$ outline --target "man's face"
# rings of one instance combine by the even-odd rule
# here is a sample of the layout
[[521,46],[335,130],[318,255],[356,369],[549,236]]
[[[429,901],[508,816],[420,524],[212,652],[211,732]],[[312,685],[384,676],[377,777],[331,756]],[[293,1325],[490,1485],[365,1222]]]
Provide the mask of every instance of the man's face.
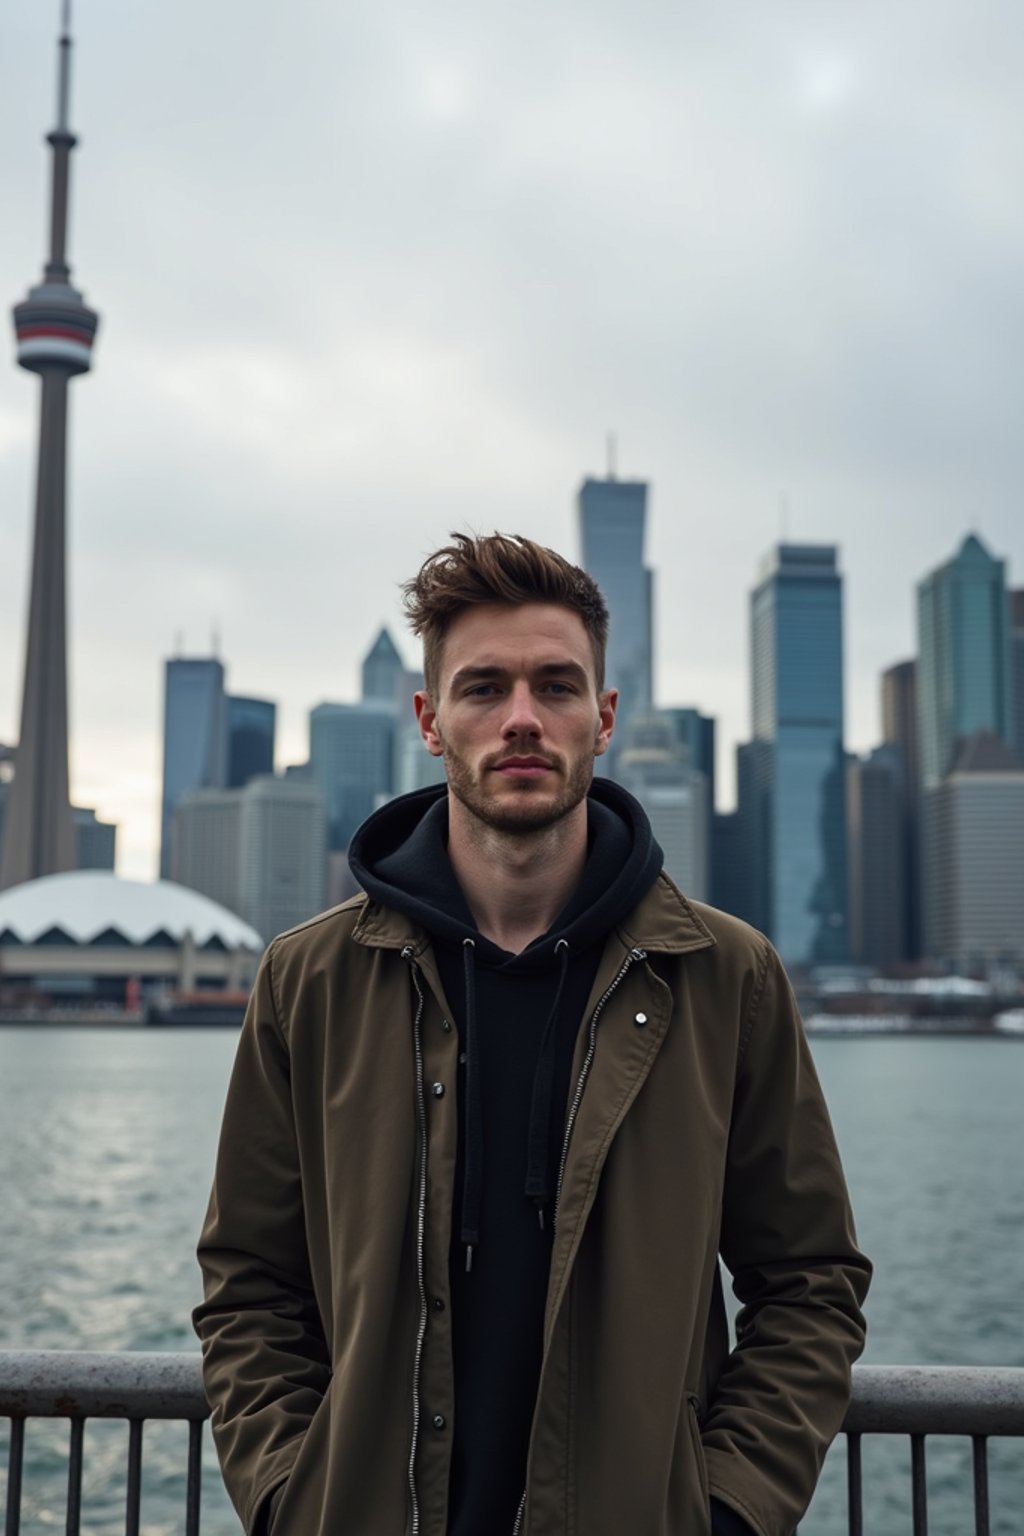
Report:
[[612,689],[598,695],[592,650],[582,619],[574,610],[558,604],[530,603],[517,606],[495,603],[468,607],[452,621],[443,645],[436,701],[423,692],[416,695],[416,714],[429,751],[444,756],[450,792],[480,821],[497,830],[515,833],[535,831],[557,822],[583,801],[593,776],[593,757],[606,751],[613,730],[616,696]]

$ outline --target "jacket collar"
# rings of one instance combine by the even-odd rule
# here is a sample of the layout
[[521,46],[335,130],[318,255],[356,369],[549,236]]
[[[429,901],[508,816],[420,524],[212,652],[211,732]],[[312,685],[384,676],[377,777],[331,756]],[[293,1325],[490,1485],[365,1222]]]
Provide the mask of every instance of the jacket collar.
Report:
[[[717,942],[694,904],[687,900],[663,871],[637,905],[616,930],[626,948],[677,954],[691,952],[712,946]],[[429,945],[429,938],[420,926],[398,911],[364,897],[354,899],[363,903],[353,931],[353,940],[373,948],[399,949],[412,945],[417,956]]]
[[697,906],[688,900],[663,870],[655,882],[634,909],[618,927],[618,931],[628,948],[675,954],[691,952],[713,946],[717,941],[701,916]]

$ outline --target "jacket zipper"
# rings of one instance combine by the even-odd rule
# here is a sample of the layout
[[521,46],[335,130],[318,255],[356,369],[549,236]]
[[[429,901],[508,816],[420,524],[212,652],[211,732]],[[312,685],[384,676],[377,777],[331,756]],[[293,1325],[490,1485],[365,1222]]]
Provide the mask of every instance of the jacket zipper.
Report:
[[[633,963],[646,958],[646,951],[634,947],[626,956],[619,971],[596,1004],[590,1023],[587,1050],[577,1082],[572,1103],[567,1118],[557,1179],[553,1216],[553,1226],[557,1227],[564,1176],[572,1133],[596,1050],[596,1035],[599,1018],[606,1004],[625,976]],[[519,1536],[515,1531],[512,1536]]]
[[[563,1182],[572,1133],[596,1051],[596,1036],[598,1022],[606,1004],[633,964],[646,958],[646,951],[635,947],[626,956],[618,972],[597,1002],[590,1020],[587,1049],[576,1084],[573,1098],[567,1118],[558,1172],[553,1213],[553,1227],[557,1231]],[[526,1503],[526,1490],[523,1491],[511,1536],[520,1536]]]
[[426,1211],[427,1140],[421,1024],[424,1005],[424,997],[412,946],[406,946],[400,954],[408,962],[418,1001],[413,1026],[418,1131],[419,1135],[419,1177],[416,1244],[417,1279],[420,1302],[420,1315],[415,1348],[413,1369],[412,1412],[413,1425],[408,1468],[408,1479],[411,1504],[411,1536],[420,1536],[420,1517],[415,1478],[415,1469],[420,1423],[420,1375],[428,1312],[426,1299],[424,1250]]

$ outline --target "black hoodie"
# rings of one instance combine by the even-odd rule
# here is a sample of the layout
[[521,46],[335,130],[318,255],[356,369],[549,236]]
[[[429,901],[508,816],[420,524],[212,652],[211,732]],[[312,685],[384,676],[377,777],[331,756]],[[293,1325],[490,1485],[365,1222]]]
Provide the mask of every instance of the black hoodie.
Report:
[[372,815],[356,833],[348,854],[352,872],[372,899],[409,916],[431,934],[446,1001],[460,1033],[459,1131],[450,1264],[456,1410],[449,1501],[448,1536],[501,1536],[512,1531],[523,1487],[529,1436],[539,1377],[554,1203],[574,1048],[604,940],[644,895],[661,870],[662,856],[641,806],[620,787],[607,780],[594,780],[588,800],[588,855],[581,882],[547,932],[515,956],[479,934],[447,855],[448,800],[445,786],[399,798]]

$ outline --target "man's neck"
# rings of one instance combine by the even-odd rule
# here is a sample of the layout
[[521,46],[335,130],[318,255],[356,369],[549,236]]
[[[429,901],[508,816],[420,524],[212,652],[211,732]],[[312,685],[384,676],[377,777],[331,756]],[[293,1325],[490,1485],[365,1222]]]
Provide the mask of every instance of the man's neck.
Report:
[[518,954],[548,929],[573,892],[582,875],[587,853],[587,813],[585,800],[552,826],[522,834],[499,831],[483,823],[455,797],[450,795],[449,858],[479,932],[501,948]]

